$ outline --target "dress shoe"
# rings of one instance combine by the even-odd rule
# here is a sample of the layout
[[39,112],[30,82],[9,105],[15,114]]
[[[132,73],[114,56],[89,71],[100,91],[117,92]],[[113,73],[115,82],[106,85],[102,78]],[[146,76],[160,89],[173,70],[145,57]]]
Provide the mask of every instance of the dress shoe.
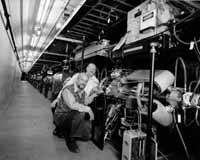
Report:
[[66,139],[66,144],[69,150],[74,153],[79,153],[80,151],[80,150],[77,144],[76,143],[75,139],[68,139],[67,141]]

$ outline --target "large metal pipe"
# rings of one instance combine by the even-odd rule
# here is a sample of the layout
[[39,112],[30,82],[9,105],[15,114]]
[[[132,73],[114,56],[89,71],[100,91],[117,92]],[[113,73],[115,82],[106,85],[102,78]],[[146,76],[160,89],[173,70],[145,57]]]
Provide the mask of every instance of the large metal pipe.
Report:
[[85,47],[85,36],[83,36],[82,50],[81,63],[81,72],[83,72],[84,61],[84,57]]
[[149,94],[149,98],[148,115],[147,132],[146,150],[146,160],[151,160],[151,144],[152,128],[152,114],[153,98],[153,86],[154,82],[155,66],[154,68],[155,64],[155,61],[156,47],[158,44],[158,43],[153,42],[149,45],[151,45],[151,51],[150,49],[151,58],[151,62],[150,79]]

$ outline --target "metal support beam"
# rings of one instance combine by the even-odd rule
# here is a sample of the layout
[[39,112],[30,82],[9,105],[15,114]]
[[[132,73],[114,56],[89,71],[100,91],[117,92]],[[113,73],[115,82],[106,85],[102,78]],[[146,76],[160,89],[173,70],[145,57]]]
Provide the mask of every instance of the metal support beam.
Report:
[[70,33],[73,34],[80,36],[84,36],[86,35],[79,32],[70,30]]
[[103,17],[92,14],[88,14],[87,16],[89,16],[99,19],[103,20],[107,22],[107,18],[103,18]]
[[19,62],[20,60],[20,63],[29,62],[33,62],[33,60],[26,60],[22,59],[22,61],[20,58]]
[[101,14],[103,14],[107,16],[114,17],[116,17],[116,15],[114,15],[110,13],[110,14],[109,16],[109,12],[106,12],[102,10],[98,9],[94,9],[93,11],[95,11]]
[[[184,2],[195,8],[200,9],[200,8],[199,4],[196,4],[195,0],[191,1],[192,0],[183,0]],[[175,2],[181,2],[179,1],[175,0],[177,1]],[[198,0],[197,1],[198,3]]]
[[90,27],[94,27],[93,26],[92,24],[85,23],[87,22],[80,21],[79,23],[78,21],[78,25],[82,25]]
[[35,68],[41,68],[43,66],[41,65],[36,65],[36,64],[32,67]]
[[106,26],[107,26],[107,24],[97,21],[89,19],[90,18],[83,18],[83,20],[85,20],[99,25]]
[[41,63],[35,63],[34,66],[36,65],[37,66],[43,66],[43,64]]
[[84,61],[84,57],[85,47],[85,35],[83,38],[82,51],[81,65],[81,72],[83,72]]
[[66,57],[66,55],[57,53],[49,52],[44,52],[43,54],[56,56],[65,57]]
[[66,36],[64,37],[69,38],[78,39],[82,41],[82,35],[79,35],[71,33],[68,33],[64,35]]
[[82,29],[93,32],[97,32],[97,30],[92,29],[88,27],[84,26],[80,24],[76,25],[75,24],[75,28]]
[[75,27],[73,28],[72,29],[72,30],[85,33],[88,34],[92,34],[93,35],[95,33],[81,29],[79,29]]
[[133,8],[134,6],[130,4],[125,2],[126,1],[118,0],[114,0],[117,2],[123,5],[128,7]]
[[155,56],[156,52],[157,52],[155,47],[157,47],[158,43],[154,42],[153,42],[150,44],[151,48],[150,52],[151,56],[151,68],[149,78],[150,79],[149,82],[150,86],[149,84],[149,96],[148,113],[147,129],[147,133],[146,150],[146,155],[145,160],[151,160],[151,145],[152,129],[152,114],[153,98],[153,92],[154,88],[153,84],[154,84],[155,66]]
[[107,8],[112,9],[123,14],[127,14],[127,12],[122,10],[108,5],[103,3],[100,3],[98,4]]
[[68,42],[77,43],[82,43],[84,42],[76,39],[64,37],[59,36],[55,38],[58,40],[60,40]]
[[48,60],[42,59],[38,59],[39,62],[43,62],[56,63],[62,63],[59,61]]

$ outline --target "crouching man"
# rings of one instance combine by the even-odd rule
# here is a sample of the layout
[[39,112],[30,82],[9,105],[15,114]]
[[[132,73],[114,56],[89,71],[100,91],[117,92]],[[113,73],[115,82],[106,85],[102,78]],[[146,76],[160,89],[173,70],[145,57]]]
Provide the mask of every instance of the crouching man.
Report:
[[85,93],[84,89],[88,81],[88,76],[84,73],[80,73],[78,76],[76,82],[71,85],[67,86],[62,89],[61,98],[59,99],[58,106],[55,111],[54,118],[54,122],[56,126],[56,130],[63,133],[65,140],[67,146],[71,152],[79,153],[79,148],[76,143],[76,140],[79,139],[89,140],[91,137],[91,122],[94,118],[94,115],[90,107],[86,106],[84,100],[85,102]]

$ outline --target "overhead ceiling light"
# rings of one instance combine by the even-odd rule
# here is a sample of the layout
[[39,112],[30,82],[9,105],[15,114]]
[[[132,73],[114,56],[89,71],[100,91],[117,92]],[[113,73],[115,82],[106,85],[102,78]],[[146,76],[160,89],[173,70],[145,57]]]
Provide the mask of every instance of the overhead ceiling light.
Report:
[[47,11],[50,3],[50,0],[46,0],[45,5],[42,16],[40,22],[41,25],[43,25]]
[[38,12],[36,21],[39,23],[41,19],[44,8],[45,2],[45,0],[41,0],[40,3]]
[[[42,44],[42,48],[38,57],[35,58],[35,60],[32,65],[36,64],[35,63],[44,52],[49,46],[56,38],[58,36],[71,20],[79,10],[82,6],[87,0],[73,0],[73,2],[69,0],[60,0],[60,2],[66,2],[64,3],[66,4],[61,6],[66,6],[67,4],[67,8],[70,8],[71,9],[70,16],[63,22],[62,26],[58,31],[54,29],[55,30],[53,37],[45,40],[46,41]],[[47,22],[51,21],[50,22],[52,21],[52,17],[54,17],[55,17],[56,14],[55,14],[52,16],[51,17],[51,13],[55,13],[54,12],[51,12],[50,14],[46,23],[49,24],[51,24]],[[58,18],[60,17],[57,17],[57,18],[53,18],[53,20],[57,19]],[[56,13],[60,11],[61,10],[57,11],[56,12]],[[57,2],[56,4],[58,4]],[[72,5],[73,4],[75,5]],[[63,12],[62,13],[63,15]]]
[[111,20],[110,21],[110,17],[108,17],[107,22],[109,24]]
[[41,0],[40,2],[39,9],[36,21],[37,21],[37,24],[38,22],[41,26],[43,24],[45,17],[46,14],[44,13],[47,13],[48,5],[49,7],[50,0]]
[[57,23],[56,25],[56,29],[60,29],[62,26],[62,24],[61,23]]
[[36,44],[38,38],[37,35],[33,34],[31,42],[31,46],[34,48]]
[[38,36],[42,35],[41,34],[41,27],[39,26],[35,26],[34,31],[35,29],[35,34]]

